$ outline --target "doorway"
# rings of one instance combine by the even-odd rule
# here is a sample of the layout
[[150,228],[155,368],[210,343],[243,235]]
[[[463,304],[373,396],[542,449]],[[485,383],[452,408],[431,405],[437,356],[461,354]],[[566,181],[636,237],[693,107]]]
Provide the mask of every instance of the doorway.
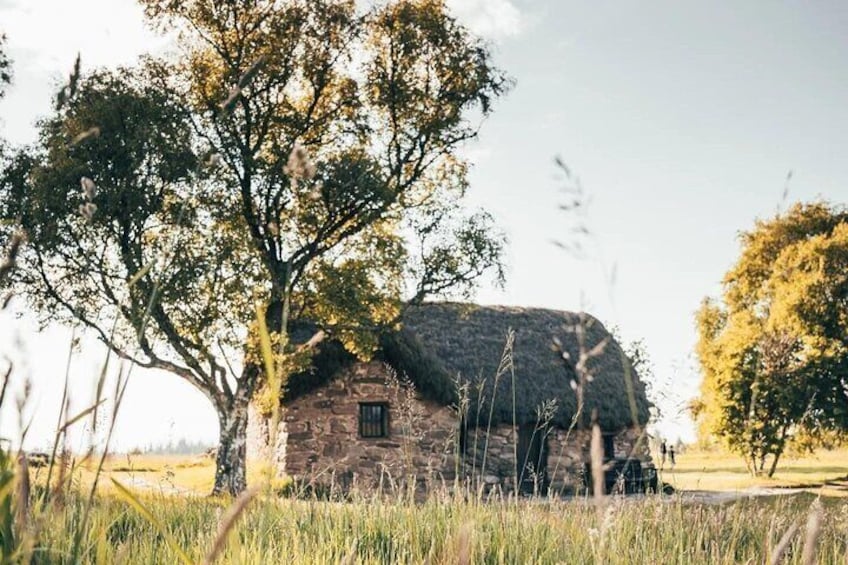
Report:
[[516,475],[518,479],[518,491],[523,494],[546,494],[548,485],[547,468],[548,451],[547,446],[547,430],[533,425],[521,425],[518,430],[518,436],[516,470]]

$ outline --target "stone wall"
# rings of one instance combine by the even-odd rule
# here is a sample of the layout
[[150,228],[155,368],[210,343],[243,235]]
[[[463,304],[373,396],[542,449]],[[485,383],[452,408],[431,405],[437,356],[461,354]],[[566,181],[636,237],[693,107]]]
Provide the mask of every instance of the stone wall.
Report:
[[248,466],[264,466],[272,463],[276,476],[283,476],[285,472],[285,458],[287,442],[287,427],[285,422],[280,422],[275,443],[276,447],[272,450],[270,446],[269,427],[270,419],[262,415],[255,405],[251,404],[249,408],[246,445]]
[[[422,399],[410,384],[401,382],[385,364],[378,362],[356,364],[345,370],[328,385],[285,404],[273,456],[277,472],[295,477],[302,481],[348,487],[355,484],[367,489],[381,482],[385,485],[415,476],[418,481],[433,479],[451,481],[455,478],[457,418],[451,409]],[[379,402],[388,404],[388,437],[364,438],[359,435],[359,405],[364,402]],[[255,460],[268,460],[268,422],[252,409],[248,432],[248,457]]]
[[[488,443],[485,439],[486,429],[479,430],[476,435],[473,428],[468,431],[466,456],[463,469],[467,480],[477,486],[481,480],[485,489],[492,489],[507,493],[514,491],[516,484],[516,435],[512,426],[500,425],[490,429]],[[587,430],[552,428],[536,432],[543,435],[547,454],[544,485],[554,493],[571,493],[582,486],[582,470],[585,462],[590,460],[591,431]],[[635,429],[626,429],[613,435],[614,456],[618,458],[635,457],[644,461],[651,461],[646,447],[634,448],[640,435]],[[541,485],[541,475],[537,484]],[[641,446],[646,445],[643,438]]]
[[551,431],[548,436],[548,452],[547,473],[550,489],[554,492],[570,492],[578,488],[582,483],[582,471],[584,463],[590,460],[591,431],[577,429],[569,430],[557,428]]
[[632,457],[647,463],[652,461],[647,435],[642,431],[632,428],[628,428],[615,435],[615,447],[616,457]]
[[516,435],[513,427],[505,425],[492,426],[488,431],[485,427],[472,428],[468,429],[465,442],[465,454],[463,464],[463,477],[467,484],[476,489],[480,487],[488,491],[498,491],[506,493],[514,490],[515,476],[515,447]]
[[[591,460],[591,431],[575,429],[569,432],[563,429],[552,430],[548,438],[549,453],[547,470],[550,487],[554,492],[570,492],[581,487],[583,479],[581,475],[585,463]],[[636,429],[629,428],[613,433],[613,457],[618,458],[635,458],[647,463],[651,460],[646,441]]]
[[[517,435],[511,425],[492,426],[487,435],[485,427],[468,429],[465,439],[465,454],[459,458],[459,423],[454,410],[422,399],[411,384],[400,381],[389,367],[379,361],[352,365],[326,386],[287,403],[283,411],[274,449],[269,448],[268,420],[251,407],[248,428],[248,457],[252,464],[271,460],[278,474],[292,476],[307,483],[334,484],[343,488],[398,484],[413,477],[422,484],[433,480],[451,485],[456,477],[467,486],[505,493],[513,492],[516,482],[515,448]],[[547,452],[546,482],[555,493],[571,492],[580,485],[583,463],[589,460],[591,431],[553,428],[544,432]],[[359,405],[363,402],[382,402],[389,406],[388,438],[362,438],[359,433]],[[635,456],[650,461],[646,446],[633,450],[639,436],[636,430],[626,429],[614,435],[615,457]]]

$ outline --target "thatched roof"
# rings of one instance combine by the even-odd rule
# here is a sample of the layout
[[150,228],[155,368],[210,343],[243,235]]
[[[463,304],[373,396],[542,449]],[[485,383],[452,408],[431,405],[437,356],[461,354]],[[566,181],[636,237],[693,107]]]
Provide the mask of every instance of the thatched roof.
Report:
[[[513,421],[513,390],[516,420],[523,424],[536,423],[538,408],[551,399],[557,403],[552,422],[564,427],[569,426],[577,407],[577,394],[572,385],[579,381],[576,369],[584,352],[585,374],[592,376],[584,389],[584,424],[588,423],[592,408],[598,409],[601,426],[610,431],[632,426],[634,413],[641,425],[647,421],[649,404],[644,387],[620,347],[598,320],[588,315],[542,309],[446,303],[427,303],[408,309],[403,318],[401,331],[383,334],[379,357],[407,376],[423,396],[442,404],[454,404],[458,402],[457,384],[467,384],[470,392],[468,422],[486,424],[491,409],[494,423]],[[339,369],[354,361],[337,341],[323,342],[313,361],[313,371],[291,377],[285,397],[291,399],[321,386],[333,378]],[[511,365],[507,364],[495,382],[510,330],[514,332]],[[588,359],[585,355],[601,342],[607,343]]]

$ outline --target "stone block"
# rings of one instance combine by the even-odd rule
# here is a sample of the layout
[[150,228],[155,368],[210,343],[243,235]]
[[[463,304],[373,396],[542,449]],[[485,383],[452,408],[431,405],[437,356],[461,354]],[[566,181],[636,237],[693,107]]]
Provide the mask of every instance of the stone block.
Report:
[[349,420],[344,418],[335,417],[330,419],[330,429],[331,433],[339,433],[343,434],[350,433]]
[[343,450],[339,444],[333,443],[328,443],[323,446],[322,455],[325,457],[331,457],[336,458],[340,456]]

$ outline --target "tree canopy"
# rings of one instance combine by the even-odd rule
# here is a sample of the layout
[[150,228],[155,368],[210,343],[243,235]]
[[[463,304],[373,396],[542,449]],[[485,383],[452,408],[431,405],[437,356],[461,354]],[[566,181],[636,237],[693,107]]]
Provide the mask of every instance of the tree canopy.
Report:
[[697,352],[703,375],[701,396],[694,406],[702,434],[717,437],[744,457],[753,473],[765,472],[766,459],[771,458],[768,474],[772,475],[790,438],[824,436],[828,431],[848,429],[848,212],[842,207],[821,202],[795,205],[784,214],[757,222],[752,230],[743,234],[741,257],[725,277],[722,300],[705,299],[697,315],[698,342]]
[[251,338],[258,304],[282,348],[289,318],[307,318],[359,356],[368,357],[377,345],[376,330],[395,324],[405,303],[440,294],[468,294],[486,271],[502,278],[501,255],[504,241],[486,212],[469,212],[462,206],[468,165],[458,150],[477,135],[479,124],[508,86],[508,80],[492,65],[487,47],[453,19],[440,0],[397,0],[362,10],[351,0],[315,0],[228,2],[217,0],[142,1],[151,22],[180,30],[182,55],[174,60],[144,59],[136,68],[97,71],[77,78],[72,89],[63,89],[55,114],[41,122],[38,145],[17,151],[0,175],[0,214],[21,224],[30,236],[15,283],[44,321],[82,322],[117,354],[142,366],[167,370],[189,381],[208,397],[218,413],[221,431],[214,492],[238,492],[244,488],[244,440],[247,404],[262,384],[262,374]]

